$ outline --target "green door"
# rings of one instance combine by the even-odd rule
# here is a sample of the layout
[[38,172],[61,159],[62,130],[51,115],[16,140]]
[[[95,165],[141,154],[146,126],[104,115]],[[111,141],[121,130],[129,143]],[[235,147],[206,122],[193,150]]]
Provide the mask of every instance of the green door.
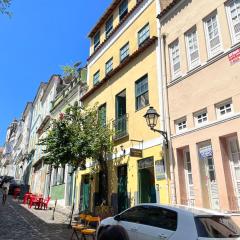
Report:
[[153,179],[153,177],[149,169],[140,169],[139,172],[139,199],[140,203],[156,203],[156,196],[155,185]]
[[82,209],[80,210],[84,211],[89,210],[90,194],[90,184],[88,183],[84,183],[83,186],[82,190],[83,192],[82,205]]
[[124,210],[128,208],[128,202],[127,185],[127,165],[122,166],[118,167],[118,212],[122,212]]

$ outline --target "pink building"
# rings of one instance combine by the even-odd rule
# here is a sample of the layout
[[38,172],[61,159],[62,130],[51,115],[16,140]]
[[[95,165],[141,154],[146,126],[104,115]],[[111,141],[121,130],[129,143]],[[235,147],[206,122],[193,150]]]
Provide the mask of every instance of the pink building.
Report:
[[159,16],[161,25],[162,47],[166,60],[164,77],[167,83],[167,93],[171,138],[176,186],[176,193],[177,203],[196,206],[229,211],[240,211],[240,152],[239,148],[240,136],[240,1],[236,0],[184,0],[180,1],[174,0]]

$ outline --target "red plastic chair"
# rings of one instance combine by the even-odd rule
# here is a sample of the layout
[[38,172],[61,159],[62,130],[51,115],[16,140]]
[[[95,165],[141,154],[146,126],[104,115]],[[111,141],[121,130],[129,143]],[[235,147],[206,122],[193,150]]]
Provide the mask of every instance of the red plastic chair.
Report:
[[40,197],[34,196],[32,195],[30,198],[29,208],[31,208],[34,204],[36,208],[37,206],[39,209],[41,202],[39,198]]
[[23,202],[23,204],[27,204],[28,202],[29,199],[30,201],[30,196],[33,194],[28,192],[24,195]]
[[14,199],[18,198],[16,197],[19,196],[21,191],[20,188],[15,188],[14,191],[13,195]]
[[42,206],[40,207],[45,209],[44,210],[48,208],[48,205],[50,201],[51,197],[50,196],[46,199],[43,199],[42,203],[41,204]]

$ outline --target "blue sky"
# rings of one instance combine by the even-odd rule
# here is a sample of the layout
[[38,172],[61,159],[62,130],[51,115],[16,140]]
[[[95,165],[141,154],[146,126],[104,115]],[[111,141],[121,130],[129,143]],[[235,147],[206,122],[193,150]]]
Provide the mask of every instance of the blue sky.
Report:
[[0,146],[4,144],[6,131],[9,124],[15,117],[19,119],[27,102],[33,100],[38,87],[41,81],[47,82],[52,74],[61,72],[61,66],[71,64],[77,61],[82,61],[85,65],[89,52],[89,41],[87,34],[101,16],[112,1],[110,0],[89,0],[85,1],[81,0],[12,0],[13,3],[10,9],[13,13],[12,19],[6,16],[0,16]]

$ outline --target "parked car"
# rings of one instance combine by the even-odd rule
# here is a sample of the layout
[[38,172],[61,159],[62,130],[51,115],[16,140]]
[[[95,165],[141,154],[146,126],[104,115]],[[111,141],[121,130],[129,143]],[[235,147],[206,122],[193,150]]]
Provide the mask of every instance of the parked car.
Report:
[[141,204],[128,209],[119,214],[114,217],[107,218],[101,221],[100,225],[97,232],[97,240],[101,231],[106,231],[107,227],[111,225],[119,225],[124,228],[128,236],[129,240],[157,240],[162,239],[179,240],[214,239],[240,239],[240,229],[233,221],[230,215],[225,214],[207,209],[203,209],[178,205]]
[[14,189],[16,188],[20,188],[22,184],[23,186],[24,184],[24,182],[22,180],[18,179],[12,179],[10,182],[9,190],[9,194],[13,194],[14,193]]

